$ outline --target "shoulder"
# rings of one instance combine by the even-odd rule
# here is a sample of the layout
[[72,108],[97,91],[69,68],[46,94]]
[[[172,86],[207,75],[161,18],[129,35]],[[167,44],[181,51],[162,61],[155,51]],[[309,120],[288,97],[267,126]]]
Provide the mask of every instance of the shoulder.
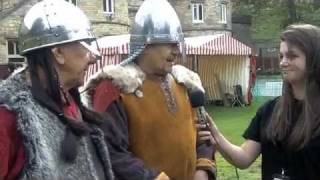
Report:
[[258,109],[257,114],[271,114],[273,110],[274,107],[278,101],[279,101],[280,97],[276,97],[276,98],[269,100],[265,103]]
[[271,116],[274,107],[279,98],[279,97],[273,99],[268,101],[261,106],[256,113],[256,114],[251,121],[248,127],[244,133],[243,136],[245,139],[249,139],[254,141],[257,142],[261,142],[263,136],[262,135],[263,130],[266,126],[266,124]]
[[107,80],[104,80],[99,83],[95,89],[95,91],[92,97],[92,106],[93,110],[100,112],[104,112],[110,104],[116,100],[120,97],[120,93],[119,89],[114,86],[111,81]]
[[31,95],[28,88],[24,75],[20,74],[14,74],[12,75],[11,75],[5,80],[0,83],[0,105],[3,104],[5,104],[9,106],[13,106],[17,104],[15,103],[18,101],[28,101],[29,98],[30,100]]
[[12,83],[12,79],[10,77],[9,79],[3,80],[0,84],[0,104],[4,102],[9,100],[11,95],[13,95],[13,93],[12,93],[15,87],[16,86]]
[[276,97],[276,98],[269,100],[262,105],[257,111],[255,116],[252,121],[253,124],[256,124],[262,127],[266,126],[266,125],[269,121],[272,115],[274,108],[276,104],[279,100],[280,97]]
[[204,92],[204,88],[203,88],[201,80],[198,74],[185,67],[181,65],[174,65],[172,69],[172,75],[176,81],[178,83],[182,84],[189,90],[199,90],[203,92]]
[[102,81],[107,80],[111,81],[114,86],[118,88],[121,92],[126,93],[132,93],[141,86],[145,78],[145,74],[143,72],[136,64],[132,63],[125,66],[117,65],[110,65],[106,66],[102,69],[93,75],[91,76],[82,89],[86,90],[94,88]]
[[[145,75],[139,67],[133,63],[132,63],[125,66],[115,65],[106,66],[101,70],[95,74],[91,76],[84,86],[81,88],[82,94],[82,99],[84,103],[90,108],[94,108],[94,104],[105,104],[102,106],[105,106],[120,96],[120,92],[126,94],[135,93],[141,86],[145,78]],[[107,100],[109,102],[103,102]]]

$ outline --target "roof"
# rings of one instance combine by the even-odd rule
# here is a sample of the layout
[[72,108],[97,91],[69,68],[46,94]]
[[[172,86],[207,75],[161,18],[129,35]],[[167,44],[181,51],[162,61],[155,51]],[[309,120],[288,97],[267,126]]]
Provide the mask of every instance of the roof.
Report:
[[126,35],[107,36],[100,38],[97,40],[98,44],[101,49],[101,53],[104,55],[124,54],[128,54],[129,53],[129,49],[130,35],[128,34],[124,34]]
[[251,48],[242,43],[236,39],[228,35],[224,34],[217,34],[215,35],[199,36],[195,37],[185,38],[186,50],[186,54],[205,55],[251,55]]

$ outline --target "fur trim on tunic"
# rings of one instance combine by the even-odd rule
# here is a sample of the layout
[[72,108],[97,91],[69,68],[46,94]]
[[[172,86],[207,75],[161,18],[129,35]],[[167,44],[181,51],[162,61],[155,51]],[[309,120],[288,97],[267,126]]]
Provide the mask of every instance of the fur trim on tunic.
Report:
[[203,88],[201,80],[198,74],[181,65],[174,65],[171,73],[176,81],[181,84],[185,84],[183,85],[190,91],[201,90],[199,91],[205,92],[204,88]]
[[[140,91],[140,87],[141,87],[145,79],[145,74],[139,67],[139,66],[134,63],[131,63],[125,66],[115,65],[104,66],[105,67],[90,77],[86,84],[79,90],[85,93],[82,93],[82,98],[85,104],[89,106],[92,105],[92,97],[94,88],[103,80],[107,79],[111,80],[114,85],[121,91],[121,93],[127,94],[134,93],[138,97],[142,97],[144,93]],[[205,92],[201,82],[200,78],[198,74],[181,65],[173,66],[171,74],[178,84],[183,84],[189,91],[198,90]]]
[[[112,170],[109,153],[104,138],[103,132],[96,125],[89,124],[93,130],[89,136],[84,136],[79,139],[80,143],[78,155],[73,163],[66,163],[61,157],[61,144],[66,134],[66,126],[56,115],[40,104],[34,98],[26,81],[25,74],[18,74],[24,69],[20,69],[14,74],[0,83],[0,105],[6,108],[15,114],[17,129],[22,138],[22,142],[24,146],[26,160],[19,179],[48,179],[52,180],[69,179],[87,180],[88,179],[104,179],[113,180],[114,176]],[[96,157],[100,159],[103,167],[105,178],[95,170],[96,159],[92,156],[90,148],[97,149]],[[91,147],[91,139],[93,143]]]

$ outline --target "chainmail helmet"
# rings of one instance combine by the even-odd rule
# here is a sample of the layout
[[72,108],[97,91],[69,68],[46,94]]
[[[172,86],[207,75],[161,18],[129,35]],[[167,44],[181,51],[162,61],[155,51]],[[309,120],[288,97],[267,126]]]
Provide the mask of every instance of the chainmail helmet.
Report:
[[172,7],[167,0],[145,0],[142,4],[137,13],[134,20],[130,34],[131,34],[130,41],[130,50],[129,57],[120,64],[124,65],[132,61],[141,54],[144,49],[148,44],[171,43],[175,43],[179,44],[183,46],[184,39],[180,22],[178,17],[175,11]]
[[19,34],[18,43],[21,56],[22,55],[34,50],[46,47],[54,46],[59,44],[63,44],[76,41],[92,41],[96,39],[92,31],[89,20],[83,12],[77,7],[70,3],[63,0],[44,0],[34,5],[29,11],[28,11],[23,20],[20,27]]

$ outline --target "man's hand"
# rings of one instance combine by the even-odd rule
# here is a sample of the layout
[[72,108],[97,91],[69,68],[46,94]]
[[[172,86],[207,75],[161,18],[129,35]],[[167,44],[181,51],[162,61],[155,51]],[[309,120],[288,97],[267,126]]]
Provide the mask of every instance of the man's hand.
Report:
[[217,145],[216,138],[219,134],[220,133],[216,125],[208,113],[206,115],[207,122],[206,124],[202,124],[196,123],[196,127],[198,131],[197,138],[197,143],[201,143],[205,141],[210,141],[213,146]]
[[193,180],[209,180],[209,177],[206,171],[202,170],[197,170],[195,173]]

